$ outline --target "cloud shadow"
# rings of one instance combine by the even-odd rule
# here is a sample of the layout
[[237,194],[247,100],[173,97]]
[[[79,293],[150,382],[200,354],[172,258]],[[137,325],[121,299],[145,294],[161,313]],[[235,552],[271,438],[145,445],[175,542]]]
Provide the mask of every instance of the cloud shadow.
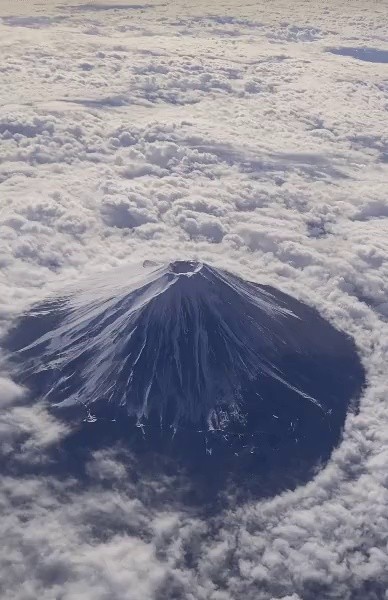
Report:
[[336,48],[331,48],[326,51],[328,52],[337,55],[349,57],[362,61],[381,64],[388,63],[388,50],[383,50],[372,48],[340,47]]

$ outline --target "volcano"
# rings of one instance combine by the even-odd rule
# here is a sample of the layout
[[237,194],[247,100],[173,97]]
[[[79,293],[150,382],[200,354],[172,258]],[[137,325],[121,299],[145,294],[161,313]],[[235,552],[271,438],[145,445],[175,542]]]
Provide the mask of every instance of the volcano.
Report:
[[161,461],[200,473],[210,471],[212,479],[230,480],[234,473],[239,480],[254,481],[264,490],[263,476],[275,481],[277,491],[303,479],[330,456],[331,451],[338,443],[349,407],[355,405],[364,383],[364,373],[352,339],[323,319],[316,310],[272,287],[246,281],[231,273],[197,261],[177,261],[161,266],[150,263],[102,274],[35,308],[22,317],[4,343],[13,361],[16,379],[31,388],[34,398],[44,398],[56,412],[83,424],[77,430],[77,443],[87,440],[93,446],[111,443],[118,438],[126,440],[137,456],[161,457]]

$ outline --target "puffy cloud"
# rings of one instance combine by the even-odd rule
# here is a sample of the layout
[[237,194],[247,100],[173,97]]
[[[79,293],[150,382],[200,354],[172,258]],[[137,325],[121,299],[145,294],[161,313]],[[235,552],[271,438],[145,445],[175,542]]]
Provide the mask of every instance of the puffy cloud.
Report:
[[102,215],[105,222],[109,225],[114,227],[131,229],[150,222],[156,222],[157,218],[157,214],[150,200],[132,194],[127,197],[123,197],[117,196],[104,198],[101,209]]
[[[311,600],[319,597],[346,600],[382,600],[387,590],[387,388],[385,366],[388,349],[387,163],[386,114],[387,90],[383,49],[385,18],[384,5],[332,3],[324,10],[320,4],[304,2],[236,5],[220,1],[209,10],[208,5],[101,3],[70,6],[45,5],[43,14],[30,3],[3,9],[0,25],[2,52],[0,102],[0,180],[2,188],[0,218],[0,327],[3,334],[29,305],[94,270],[106,270],[131,260],[197,257],[288,291],[318,307],[331,321],[354,336],[369,378],[358,413],[347,420],[343,441],[328,463],[307,486],[266,501],[251,501],[206,516],[178,505],[168,492],[170,483],[137,473],[130,457],[117,448],[91,453],[82,482],[55,455],[69,430],[39,402],[10,380],[3,365],[0,381],[2,547],[0,561],[5,597],[16,600],[64,598],[129,600],[133,598],[201,600]],[[348,49],[359,48],[381,50],[370,60],[357,60]],[[330,48],[347,49],[332,55]]]
[[14,462],[12,461],[27,463],[44,462],[49,459],[44,454],[45,448],[50,447],[66,435],[67,431],[67,427],[59,422],[48,413],[44,406],[37,404],[32,407],[20,406],[11,407],[0,412],[0,421],[1,441],[0,452],[3,457],[7,457],[7,461]]
[[7,406],[21,399],[26,394],[26,390],[7,377],[0,377],[0,406],[2,407]]

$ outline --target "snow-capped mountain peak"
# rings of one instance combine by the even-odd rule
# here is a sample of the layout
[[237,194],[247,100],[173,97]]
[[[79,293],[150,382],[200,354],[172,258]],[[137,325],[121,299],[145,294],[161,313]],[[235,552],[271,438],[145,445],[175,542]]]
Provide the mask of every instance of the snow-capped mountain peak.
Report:
[[233,274],[198,261],[176,261],[161,265],[145,262],[142,266],[105,273],[72,289],[63,297],[36,309],[28,318],[43,322],[49,318],[56,324],[40,335],[36,326],[34,338],[16,348],[26,375],[46,398],[57,407],[83,406],[91,415],[102,408],[128,415],[142,428],[157,423],[163,429],[193,428],[206,431],[242,431],[253,426],[251,414],[258,412],[283,412],[283,419],[297,422],[307,413],[318,419],[330,421],[334,412],[343,415],[343,407],[334,394],[318,384],[328,367],[334,379],[344,377],[334,367],[354,354],[353,343],[320,317],[316,311],[273,288],[245,281]]

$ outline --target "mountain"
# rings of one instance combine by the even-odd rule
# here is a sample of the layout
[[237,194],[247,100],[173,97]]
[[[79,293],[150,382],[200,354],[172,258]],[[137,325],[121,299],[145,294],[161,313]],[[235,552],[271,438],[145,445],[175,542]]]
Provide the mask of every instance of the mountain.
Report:
[[252,465],[248,471],[258,473],[259,463],[269,470],[304,470],[327,458],[339,439],[350,402],[357,400],[364,382],[364,374],[353,341],[322,318],[316,310],[272,287],[246,281],[226,271],[195,261],[178,261],[160,266],[150,263],[102,274],[37,307],[21,319],[5,343],[12,355],[19,380],[30,386],[36,396],[44,396],[57,412],[78,413],[80,420],[95,431],[99,440],[115,431],[128,438],[138,451],[177,456],[179,461],[194,462],[200,471],[202,460],[240,461]]

